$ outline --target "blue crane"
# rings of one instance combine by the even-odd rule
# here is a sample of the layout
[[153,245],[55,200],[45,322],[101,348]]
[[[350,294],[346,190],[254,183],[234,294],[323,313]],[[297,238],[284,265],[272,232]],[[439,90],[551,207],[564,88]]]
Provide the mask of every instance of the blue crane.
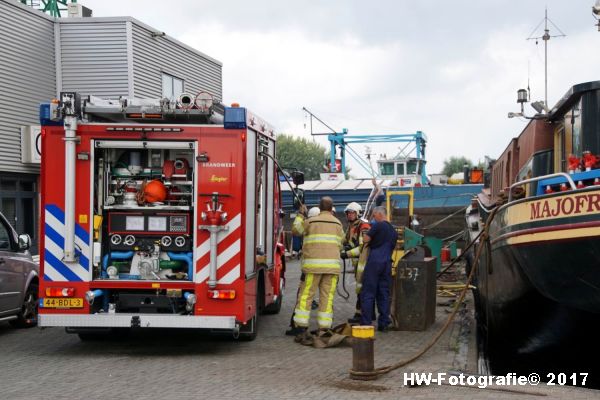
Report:
[[[303,106],[303,110],[310,115],[311,119],[310,126],[312,136],[326,136],[330,144],[330,158],[329,171],[333,173],[337,172],[346,173],[346,152],[351,157],[363,168],[368,171],[375,177],[377,174],[367,162],[356,152],[348,145],[358,143],[367,143],[371,144],[378,143],[407,143],[400,153],[402,153],[412,144],[416,145],[407,154],[414,152],[414,158],[418,160],[425,160],[425,151],[427,139],[425,135],[422,131],[417,131],[412,134],[371,134],[349,135],[347,128],[339,132],[329,126]],[[333,132],[331,133],[313,133],[312,120],[314,118]],[[427,177],[424,164],[421,173],[422,184],[427,184]],[[340,151],[340,166],[336,165],[337,153],[338,147]]]

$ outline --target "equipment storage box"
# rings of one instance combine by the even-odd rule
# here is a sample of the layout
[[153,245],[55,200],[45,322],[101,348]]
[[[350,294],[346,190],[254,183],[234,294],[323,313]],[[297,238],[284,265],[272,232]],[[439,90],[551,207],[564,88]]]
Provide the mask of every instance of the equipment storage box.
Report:
[[401,260],[395,277],[394,288],[394,314],[397,329],[411,331],[424,331],[435,322],[436,304],[436,257],[425,257],[424,259],[418,260]]

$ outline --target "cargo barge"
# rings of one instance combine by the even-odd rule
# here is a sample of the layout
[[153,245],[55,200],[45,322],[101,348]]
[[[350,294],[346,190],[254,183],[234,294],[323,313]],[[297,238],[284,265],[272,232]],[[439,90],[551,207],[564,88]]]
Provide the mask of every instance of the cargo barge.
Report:
[[[600,324],[600,168],[600,80],[574,85],[551,111],[533,117],[518,138],[513,139],[505,151],[491,166],[491,184],[476,197],[465,215],[469,239],[474,240],[485,225],[489,223],[489,240],[485,241],[474,283],[474,293],[480,353],[486,361],[487,373],[590,373],[590,384],[599,385],[597,334]],[[468,265],[473,266],[473,252]]]

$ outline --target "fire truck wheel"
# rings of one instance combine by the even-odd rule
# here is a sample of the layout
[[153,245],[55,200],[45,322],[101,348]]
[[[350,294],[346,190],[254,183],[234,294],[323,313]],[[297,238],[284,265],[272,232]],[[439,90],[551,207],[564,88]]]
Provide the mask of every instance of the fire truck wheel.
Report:
[[85,342],[90,341],[98,341],[102,340],[106,338],[105,334],[94,333],[86,332],[80,332],[77,334],[80,340]]
[[37,325],[38,309],[38,300],[37,296],[38,290],[38,283],[31,283],[24,295],[21,311],[18,315],[16,320],[11,320],[10,323],[13,326],[19,328],[28,328],[33,327]]
[[101,331],[77,332],[78,336],[81,341],[95,341],[118,340],[127,339],[131,333],[131,329],[127,328],[111,328],[103,332]]

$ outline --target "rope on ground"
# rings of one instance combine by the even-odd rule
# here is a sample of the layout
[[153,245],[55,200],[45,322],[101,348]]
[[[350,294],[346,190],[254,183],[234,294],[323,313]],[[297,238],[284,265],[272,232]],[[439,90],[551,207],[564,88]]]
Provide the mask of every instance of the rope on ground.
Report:
[[[409,364],[418,359],[434,346],[441,337],[446,331],[454,319],[465,297],[479,263],[484,244],[488,239],[489,226],[499,208],[495,208],[489,216],[483,229],[478,236],[481,238],[479,246],[477,248],[473,266],[465,284],[465,286],[454,306],[453,310],[442,327],[422,349],[409,358],[387,366],[381,367],[369,372],[361,372],[350,369],[350,375],[366,377],[375,377],[386,374],[394,370]],[[475,237],[472,243],[476,241]]]
[[467,285],[460,283],[459,284],[447,285],[439,285],[437,286],[437,290],[438,296],[447,297],[455,297],[459,294],[458,292],[462,291],[466,286],[470,289],[476,289],[476,287],[472,285]]

